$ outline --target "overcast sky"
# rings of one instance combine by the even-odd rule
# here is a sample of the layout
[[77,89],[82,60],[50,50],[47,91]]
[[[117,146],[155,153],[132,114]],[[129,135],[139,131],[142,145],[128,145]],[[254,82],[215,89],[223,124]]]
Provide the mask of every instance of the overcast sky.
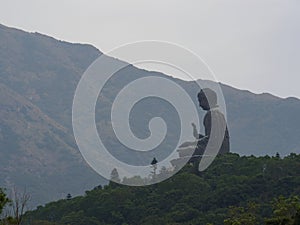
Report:
[[257,93],[268,92],[283,97],[293,96],[300,97],[300,0],[187,0],[183,1],[171,0],[154,0],[150,1],[138,0],[47,0],[0,0],[0,23],[28,31],[35,31],[49,35],[62,40],[73,42],[88,43],[94,45],[104,53],[120,45],[135,41],[152,39],[173,42],[186,47],[201,56],[212,69],[220,82],[242,89],[247,89]]

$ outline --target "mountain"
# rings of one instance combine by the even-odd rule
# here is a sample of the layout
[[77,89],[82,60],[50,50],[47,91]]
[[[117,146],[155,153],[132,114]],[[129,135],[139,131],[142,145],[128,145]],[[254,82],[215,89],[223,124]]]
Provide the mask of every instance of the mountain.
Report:
[[284,99],[277,97],[267,93],[259,94],[254,94],[248,91],[243,91],[230,87],[226,85],[222,85],[222,89],[226,100],[226,104],[228,112],[228,118],[231,136],[232,150],[240,154],[249,155],[251,154],[256,155],[275,155],[277,151],[282,155],[286,155],[292,152],[299,153],[300,151],[299,141],[300,129],[300,120],[298,116],[300,111],[300,100],[292,97]]
[[[33,205],[39,204],[60,198],[68,193],[75,195],[83,192],[105,181],[90,168],[80,155],[73,136],[71,115],[73,98],[77,84],[86,69],[102,52],[89,45],[68,43],[37,33],[30,33],[0,25],[0,85],[1,89],[0,104],[0,152],[1,156],[0,173],[0,185],[9,188],[13,185],[20,187],[27,186],[28,191],[33,194]],[[227,85],[221,84],[226,101],[227,109],[228,123],[231,139],[231,151],[244,155],[273,155],[277,152],[284,155],[294,152],[299,153],[300,141],[299,137],[300,131],[300,100],[293,98],[282,99],[268,94],[254,94],[248,91],[238,90]],[[127,150],[114,136],[110,121],[110,111],[113,100],[123,86],[140,77],[154,76],[167,77],[163,74],[139,69],[129,64],[128,66],[117,72],[108,82],[102,91],[96,107],[96,122],[101,136],[114,155],[126,161],[139,161],[134,157],[128,157]],[[164,146],[173,146],[180,129],[177,115],[171,106],[158,99],[151,99],[136,105],[132,112],[132,131],[142,138],[150,135],[147,125],[150,119],[157,115],[164,118],[168,127],[168,140]],[[197,103],[196,95],[199,90],[196,83],[168,77],[182,86],[186,91]],[[159,158],[169,154],[161,147]],[[143,164],[148,163],[153,156],[150,152]],[[118,59],[110,58],[112,63],[119,63]],[[199,108],[199,114],[203,117],[203,113]],[[212,86],[217,85],[207,80]]]
[[[31,194],[32,206],[65,197],[68,193],[79,194],[105,181],[88,166],[82,158],[75,144],[72,132],[57,118],[64,113],[52,113],[53,106],[61,101],[68,102],[63,98],[69,93],[68,83],[58,82],[59,79],[65,80],[68,76],[68,81],[75,82],[76,79],[74,75],[83,72],[79,69],[88,65],[99,52],[91,47],[60,42],[48,37],[38,34],[29,34],[18,30],[5,27],[1,25],[0,30],[0,123],[0,186],[5,187],[9,190],[15,185],[21,192],[24,188]],[[82,50],[86,49],[90,53],[86,56]],[[81,57],[77,58],[74,52],[81,53]]]

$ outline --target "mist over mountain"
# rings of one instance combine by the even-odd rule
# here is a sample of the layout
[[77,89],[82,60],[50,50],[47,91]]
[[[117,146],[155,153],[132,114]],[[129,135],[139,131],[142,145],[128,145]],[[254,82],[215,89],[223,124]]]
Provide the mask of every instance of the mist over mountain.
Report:
[[[29,33],[0,25],[0,155],[0,185],[9,188],[15,185],[19,187],[26,187],[32,195],[34,205],[43,203],[63,197],[68,193],[79,194],[105,181],[91,169],[83,159],[78,149],[73,136],[71,115],[73,98],[78,81],[87,68],[102,52],[89,45],[67,43],[38,33]],[[226,100],[228,123],[231,140],[231,151],[244,155],[275,155],[277,151],[282,155],[286,155],[292,152],[299,153],[300,149],[300,100],[295,98],[282,99],[269,94],[256,94],[221,84],[222,89]],[[110,121],[110,107],[117,93],[127,84],[140,77],[155,76],[167,77],[162,73],[146,71],[130,65],[115,74],[108,82],[99,97],[96,109],[96,120],[98,131],[104,142],[116,156],[124,160],[134,160],[128,156],[126,148],[119,143],[113,134]],[[165,119],[168,126],[168,140],[164,146],[173,146],[180,128],[177,115],[172,107],[157,99],[150,99],[132,109],[132,130],[139,137],[143,138],[149,136],[149,130],[145,129],[149,120],[155,116],[159,116]],[[196,96],[199,89],[195,82],[182,80],[168,77],[182,86],[197,104]],[[161,158],[167,153],[161,148]],[[199,114],[203,117],[203,113],[199,108]],[[206,81],[213,86],[217,84]],[[112,62],[119,60],[111,58]],[[149,154],[149,159],[154,155]]]

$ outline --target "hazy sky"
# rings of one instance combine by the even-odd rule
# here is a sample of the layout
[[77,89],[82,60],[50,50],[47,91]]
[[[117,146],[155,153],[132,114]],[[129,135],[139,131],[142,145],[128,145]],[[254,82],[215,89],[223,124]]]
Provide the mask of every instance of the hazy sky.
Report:
[[257,93],[268,92],[284,97],[293,96],[300,97],[300,0],[187,0],[183,1],[171,0],[154,0],[150,1],[138,0],[84,0],[28,0],[24,1],[16,0],[0,0],[0,23],[30,31],[35,31],[49,35],[62,40],[92,44],[105,53],[111,49],[123,44],[134,41],[155,39],[177,43],[190,49],[202,57],[214,71],[218,81],[243,89],[247,89]]

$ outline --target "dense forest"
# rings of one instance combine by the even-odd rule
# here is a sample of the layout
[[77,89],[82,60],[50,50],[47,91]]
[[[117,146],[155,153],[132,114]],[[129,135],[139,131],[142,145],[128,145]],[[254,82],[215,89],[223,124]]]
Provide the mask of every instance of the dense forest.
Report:
[[85,196],[72,197],[70,193],[65,199],[49,203],[44,206],[39,206],[36,210],[27,212],[24,216],[22,224],[39,225],[106,225],[110,224],[131,225],[144,225],[157,224],[168,225],[182,224],[191,225],[196,224],[203,225],[210,224],[217,225],[221,224],[230,225],[253,225],[257,224],[276,225],[300,225],[300,199],[296,196],[300,196],[300,155],[294,154],[281,158],[279,154],[271,157],[240,156],[236,154],[230,153],[218,156],[212,165],[205,171],[200,173],[196,171],[192,165],[186,165],[179,173],[165,181],[154,185],[142,187],[131,187],[118,184],[112,182],[103,187],[99,186],[90,191],[86,191]]

